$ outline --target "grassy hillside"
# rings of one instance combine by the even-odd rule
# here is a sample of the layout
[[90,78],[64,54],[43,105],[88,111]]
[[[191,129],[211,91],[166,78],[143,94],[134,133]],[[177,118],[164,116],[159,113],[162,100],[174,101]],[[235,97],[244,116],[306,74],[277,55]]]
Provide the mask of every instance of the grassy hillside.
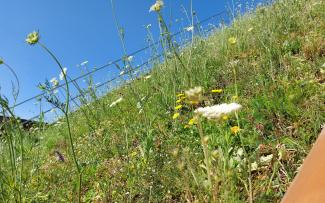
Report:
[[[71,127],[77,160],[82,171],[81,197],[83,202],[279,202],[325,122],[325,93],[324,89],[325,71],[325,0],[278,0],[269,6],[257,8],[255,12],[246,14],[235,19],[231,26],[223,27],[207,39],[197,39],[177,56],[171,56],[162,64],[156,65],[148,76],[127,84],[93,103],[70,115]],[[71,153],[66,124],[63,120],[54,126],[24,135],[24,163],[22,177],[13,179],[8,155],[9,151],[4,137],[1,143],[0,186],[0,199],[4,202],[14,201],[20,194],[25,202],[68,202],[77,201],[78,176]],[[234,102],[242,105],[242,109],[237,113],[225,116],[217,120],[209,120],[201,116],[196,117],[194,112],[196,108]],[[189,100],[185,91],[195,87],[202,87],[202,95],[197,103]],[[17,130],[11,129],[12,135],[18,135]],[[110,105],[120,98],[116,105]],[[17,146],[17,154],[22,150]],[[21,166],[18,159],[16,167]]]

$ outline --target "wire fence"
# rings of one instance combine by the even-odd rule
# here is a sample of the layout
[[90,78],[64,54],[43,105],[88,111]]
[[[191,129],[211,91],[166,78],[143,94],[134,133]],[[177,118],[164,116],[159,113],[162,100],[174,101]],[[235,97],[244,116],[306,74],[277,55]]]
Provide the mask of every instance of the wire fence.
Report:
[[[127,76],[132,73],[136,78],[140,77],[149,72],[151,68],[152,62],[157,60],[162,61],[163,51],[160,53],[150,57],[139,65],[134,66],[133,68],[122,72],[118,67],[126,64],[118,64],[124,62],[125,58],[137,55],[151,49],[154,45],[155,46],[159,45],[160,41],[159,40],[144,47],[118,59],[109,62],[99,67],[80,75],[80,76],[68,80],[68,84],[72,83],[75,87],[80,85],[78,81],[87,77],[91,77],[99,72],[104,70],[109,67],[111,67],[110,71],[114,71],[113,69],[120,74],[111,78],[104,80],[100,80],[105,82],[102,82],[93,85],[93,89],[99,92],[99,88],[106,87],[104,91],[100,95],[104,95],[131,79]],[[218,28],[219,23],[226,20],[226,11],[222,11],[217,13],[202,20],[194,24],[193,27],[196,31],[196,35],[200,35],[200,37],[206,37],[212,33],[210,32]],[[32,116],[24,121],[27,122],[40,118],[41,115],[45,115],[49,113],[54,111],[57,107],[52,106],[47,103],[43,104],[41,98],[47,94],[43,92],[34,96],[17,103],[11,107],[12,109],[23,108],[27,103],[34,102],[37,106],[36,110],[38,113],[34,112],[34,116]],[[178,47],[186,47],[191,40],[193,35],[183,36],[187,33],[191,33],[187,28],[183,28],[177,32],[176,32],[171,35],[172,39],[177,42],[180,41],[183,43]],[[80,93],[70,98],[70,103],[72,100],[75,104],[75,107],[79,108],[82,104],[80,104],[74,100],[87,95],[91,90],[82,91],[82,92],[76,90],[74,91]],[[65,87],[66,83],[62,83],[55,87],[49,91],[58,91]],[[60,116],[56,112],[56,116],[49,116],[44,120],[47,122],[51,122]],[[181,39],[175,39],[182,34]],[[63,93],[60,97],[64,97]],[[44,110],[45,106],[48,109]],[[118,81],[120,79],[124,82]],[[206,22],[209,25],[205,25]],[[114,84],[109,84],[114,82]]]

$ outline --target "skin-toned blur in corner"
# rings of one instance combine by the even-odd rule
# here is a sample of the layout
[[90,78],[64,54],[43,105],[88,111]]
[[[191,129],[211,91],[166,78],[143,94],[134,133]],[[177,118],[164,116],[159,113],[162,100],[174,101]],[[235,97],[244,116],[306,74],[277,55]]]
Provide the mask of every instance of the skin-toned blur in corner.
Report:
[[308,155],[304,161],[302,166],[299,172],[290,186],[284,197],[280,203],[321,203],[325,202],[325,127],[323,129]]

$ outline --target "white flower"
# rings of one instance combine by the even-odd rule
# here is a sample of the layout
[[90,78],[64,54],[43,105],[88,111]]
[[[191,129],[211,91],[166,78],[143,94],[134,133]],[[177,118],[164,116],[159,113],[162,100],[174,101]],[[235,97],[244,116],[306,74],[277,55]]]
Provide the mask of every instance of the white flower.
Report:
[[123,75],[125,72],[126,71],[121,71],[119,75]]
[[57,87],[59,84],[59,82],[56,77],[54,77],[49,81],[51,82],[53,87]]
[[65,75],[66,77],[67,72],[67,68],[64,67],[63,69],[63,73],[62,70],[59,76],[60,80],[64,80]]
[[154,4],[150,7],[149,12],[156,11],[154,12],[159,12],[164,5],[164,4],[163,0],[157,0],[155,4]]
[[135,57],[133,56],[128,56],[127,59],[130,63],[133,59]]
[[260,158],[260,162],[264,164],[267,164],[271,162],[273,158],[273,154],[272,154],[265,156],[261,156]]
[[243,148],[239,148],[237,151],[237,155],[241,157],[243,154],[244,153]]
[[87,64],[89,62],[87,60],[83,62],[79,65],[83,66]]
[[121,97],[119,98],[115,101],[110,104],[109,107],[113,107],[117,105],[119,103],[123,101],[123,97]]
[[151,75],[148,75],[143,78],[146,80],[151,78]]
[[257,162],[253,162],[252,164],[251,162],[251,171],[256,171],[258,169],[258,165]]
[[149,24],[147,26],[146,24],[146,29],[152,28],[150,27],[153,25]]
[[187,100],[188,100],[192,103],[194,104],[198,104],[201,101],[202,97],[203,88],[199,86],[197,87],[196,87],[192,89],[185,91],[185,93]]
[[240,104],[234,103],[227,104],[223,103],[225,104],[221,104],[208,107],[201,107],[195,110],[194,112],[203,116],[209,119],[217,119],[223,116],[223,115],[230,114],[237,111],[242,107]]
[[186,27],[185,30],[189,32],[193,32],[194,28],[193,26],[188,26],[190,27]]

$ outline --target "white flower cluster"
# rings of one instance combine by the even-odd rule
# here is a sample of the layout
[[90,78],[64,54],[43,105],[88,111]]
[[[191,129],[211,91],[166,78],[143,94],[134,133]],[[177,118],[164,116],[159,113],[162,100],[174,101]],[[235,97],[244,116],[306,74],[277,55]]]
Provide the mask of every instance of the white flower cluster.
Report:
[[50,81],[53,87],[57,87],[59,84],[59,82],[56,77],[53,77]]
[[223,116],[224,115],[230,114],[237,111],[243,107],[239,104],[235,103],[225,104],[226,103],[222,104],[206,107],[201,107],[195,110],[195,114],[196,113],[205,117],[209,119],[217,119]]
[[163,0],[157,0],[155,4],[154,4],[150,7],[149,12],[156,11],[154,12],[159,12],[164,5],[164,4]]
[[196,87],[192,89],[185,91],[186,98],[190,101],[195,101],[199,102],[202,98],[201,98],[202,96],[203,88],[199,86],[197,87]]

